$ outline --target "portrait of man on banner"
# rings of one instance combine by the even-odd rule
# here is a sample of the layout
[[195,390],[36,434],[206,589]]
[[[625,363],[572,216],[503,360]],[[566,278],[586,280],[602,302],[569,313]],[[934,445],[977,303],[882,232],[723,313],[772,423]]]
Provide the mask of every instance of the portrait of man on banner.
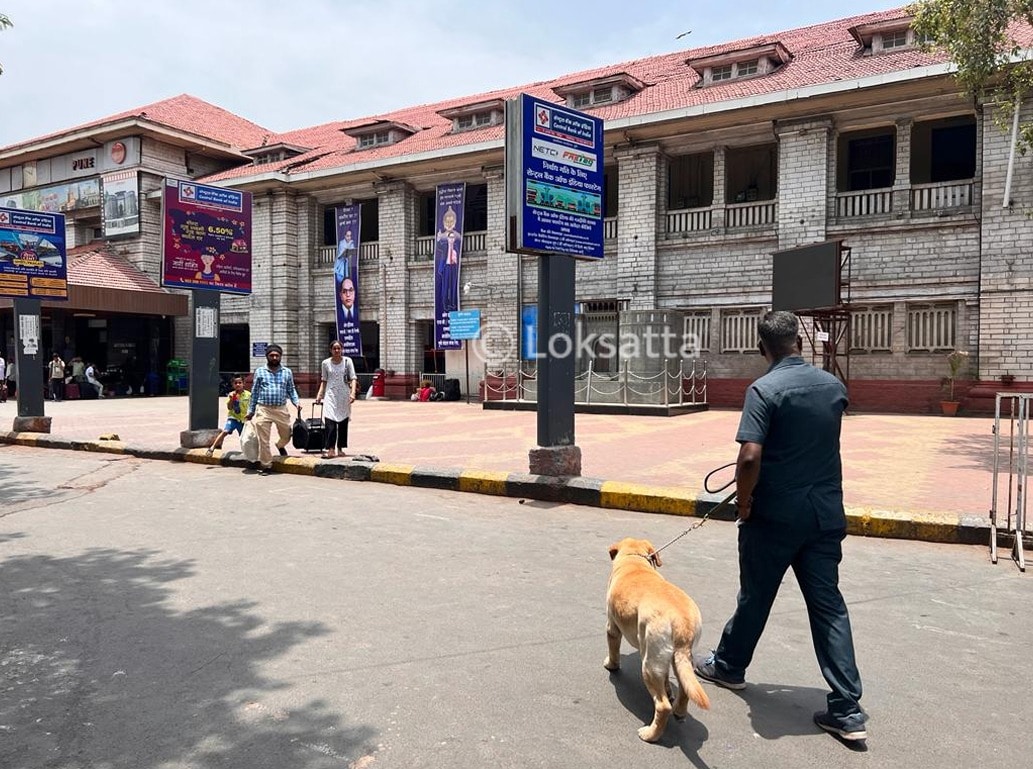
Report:
[[461,349],[461,341],[452,340],[449,331],[449,313],[460,309],[459,292],[465,206],[465,183],[438,185],[436,192],[436,207],[434,264],[435,286],[435,345],[438,350]]
[[337,254],[334,265],[334,277],[337,337],[341,341],[344,354],[350,357],[362,356],[360,320],[358,256],[361,237],[360,224],[360,205],[352,205],[336,209]]

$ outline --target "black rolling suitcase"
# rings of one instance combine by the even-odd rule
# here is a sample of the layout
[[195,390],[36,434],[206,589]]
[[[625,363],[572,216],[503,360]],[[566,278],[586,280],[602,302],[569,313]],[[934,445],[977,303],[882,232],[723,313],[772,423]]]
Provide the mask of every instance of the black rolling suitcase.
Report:
[[316,404],[312,404],[311,418],[297,418],[292,427],[292,444],[294,448],[306,452],[323,450],[325,442],[325,426],[322,413],[322,405],[320,404],[320,417],[315,417]]

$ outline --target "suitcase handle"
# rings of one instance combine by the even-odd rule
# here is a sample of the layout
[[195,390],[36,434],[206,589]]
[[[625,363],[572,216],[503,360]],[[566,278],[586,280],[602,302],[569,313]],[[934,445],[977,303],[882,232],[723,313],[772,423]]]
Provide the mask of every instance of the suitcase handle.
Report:
[[[315,410],[317,405],[314,401],[311,405],[310,415],[312,419],[315,419]],[[323,418],[323,403],[318,404],[320,411],[320,416],[319,418],[322,422]]]

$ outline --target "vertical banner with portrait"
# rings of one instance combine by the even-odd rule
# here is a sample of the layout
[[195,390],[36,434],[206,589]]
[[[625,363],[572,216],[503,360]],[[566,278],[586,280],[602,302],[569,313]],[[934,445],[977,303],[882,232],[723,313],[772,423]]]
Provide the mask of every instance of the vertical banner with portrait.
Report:
[[344,355],[351,357],[362,356],[362,349],[360,327],[360,317],[358,255],[361,241],[361,206],[357,204],[335,209],[336,219],[337,249],[334,264],[335,301],[338,339],[341,341]]
[[462,348],[462,342],[451,338],[449,323],[449,312],[460,310],[460,273],[463,239],[465,196],[465,183],[440,184],[436,190],[435,242],[434,255],[435,297],[435,323],[434,328],[435,348],[441,350],[456,350]]

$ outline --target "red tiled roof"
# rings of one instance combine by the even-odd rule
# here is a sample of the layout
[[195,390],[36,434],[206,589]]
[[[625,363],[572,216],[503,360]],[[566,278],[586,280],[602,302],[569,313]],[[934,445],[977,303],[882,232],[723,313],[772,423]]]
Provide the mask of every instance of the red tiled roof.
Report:
[[252,148],[261,145],[273,132],[219,107],[187,94],[177,96],[119,113],[0,149],[6,151],[52,139],[60,136],[133,118],[137,118],[171,128],[206,137],[238,149]]
[[[452,122],[438,115],[440,111],[484,101],[511,98],[522,92],[556,102],[560,100],[553,88],[625,73],[647,84],[643,90],[624,101],[591,110],[594,115],[610,120],[776,93],[797,88],[907,70],[946,61],[945,56],[912,49],[864,56],[849,31],[850,27],[900,17],[906,12],[899,8],[741,40],[625,62],[571,74],[541,82],[412,107],[355,120],[334,122],[275,135],[269,140],[311,147],[312,151],[278,163],[230,169],[213,176],[208,180],[224,180],[271,172],[303,173],[352,165],[375,160],[502,140],[505,127],[498,125],[452,134]],[[686,61],[770,44],[780,42],[792,57],[790,61],[770,75],[696,88],[700,76],[687,65]],[[357,150],[355,140],[341,131],[374,121],[395,121],[423,129],[393,145]]]
[[70,284],[100,288],[147,292],[166,293],[154,280],[121,257],[112,253],[102,246],[88,245],[68,250],[68,280]]

